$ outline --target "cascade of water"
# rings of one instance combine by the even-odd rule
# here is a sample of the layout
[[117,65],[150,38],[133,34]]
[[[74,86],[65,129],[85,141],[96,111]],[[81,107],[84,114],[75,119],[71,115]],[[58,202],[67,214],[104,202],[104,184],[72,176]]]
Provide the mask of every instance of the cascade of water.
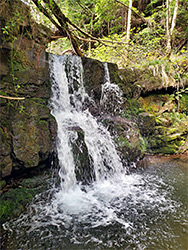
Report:
[[[83,80],[83,70],[80,58],[65,56],[61,57],[51,56],[50,69],[52,81],[52,90],[53,94],[51,102],[52,112],[58,123],[58,139],[57,146],[60,168],[61,188],[48,190],[37,197],[28,214],[20,218],[12,227],[14,234],[9,237],[10,244],[7,249],[13,250],[18,249],[48,250],[55,249],[127,249],[131,250],[142,249],[187,249],[182,244],[182,239],[187,243],[186,235],[183,231],[186,215],[186,204],[182,203],[177,195],[184,192],[177,192],[177,184],[171,171],[176,169],[170,165],[161,171],[160,166],[154,166],[138,173],[126,174],[118,156],[111,138],[107,130],[97,122],[95,118],[83,107],[85,100],[89,98],[85,92]],[[94,171],[93,182],[88,186],[78,182],[75,172],[77,164],[73,155],[73,145],[79,136],[76,127],[83,132],[85,143]],[[179,221],[180,233],[176,233],[177,227]],[[110,84],[108,75],[106,73],[106,81]],[[172,198],[173,189],[176,201]],[[182,172],[177,175],[181,180]],[[185,195],[181,198],[185,201]]]
[[100,105],[102,108],[102,110],[108,113],[115,114],[121,111],[121,106],[123,102],[123,98],[122,97],[123,93],[122,92],[117,84],[111,83],[110,79],[109,68],[108,70],[108,65],[105,61],[104,65],[105,75],[105,82],[102,86],[102,92],[100,101]]
[[98,124],[95,118],[90,114],[88,110],[83,111],[82,108],[85,98],[88,97],[85,91],[83,83],[83,69],[81,59],[75,56],[69,57],[70,56],[59,57],[51,56],[51,68],[50,70],[53,81],[52,89],[53,95],[51,102],[52,112],[56,119],[58,124],[58,145],[57,143],[58,156],[60,164],[60,169],[59,173],[62,181],[62,188],[67,190],[72,186],[76,185],[75,167],[74,157],[72,152],[71,143],[77,139],[77,133],[73,128],[78,127],[83,131],[86,145],[94,168],[94,175],[93,179],[100,180],[101,178],[105,178],[115,173],[123,170],[123,167],[112,140],[109,133],[102,125]]

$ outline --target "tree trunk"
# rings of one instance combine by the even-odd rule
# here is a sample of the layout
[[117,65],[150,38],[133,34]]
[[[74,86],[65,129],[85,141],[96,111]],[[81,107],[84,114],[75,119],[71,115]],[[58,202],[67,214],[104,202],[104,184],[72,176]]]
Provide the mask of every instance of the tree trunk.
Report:
[[131,18],[132,4],[132,0],[129,0],[129,7],[128,12],[127,27],[127,36],[126,37],[127,43],[129,43],[130,37],[131,22]]
[[170,56],[171,55],[172,45],[172,41],[173,33],[176,23],[178,8],[179,3],[178,0],[175,0],[175,3],[173,16],[171,24],[171,29],[170,26],[170,11],[169,0],[166,0],[166,6],[167,4],[166,9],[167,7],[166,14],[166,27],[167,43],[167,56]]
[[34,3],[45,16],[63,33],[67,33],[66,34],[70,41],[72,47],[75,53],[79,56],[83,56],[83,54],[80,50],[76,40],[75,38],[69,29],[68,25],[69,19],[65,17],[65,16],[61,11],[59,7],[55,2],[54,0],[43,0],[48,6],[48,7],[52,13],[57,19],[59,23],[58,25],[57,23],[43,6],[42,7],[41,1],[37,0],[32,0]]
[[126,62],[127,65],[128,61],[128,47],[130,39],[130,34],[131,24],[131,20],[132,4],[132,0],[129,0],[129,7],[128,12],[127,23],[127,27],[126,42],[126,46],[127,48],[125,49],[124,62]]
[[176,24],[177,15],[179,2],[177,1],[179,0],[176,0],[175,3],[174,12],[172,21],[170,33],[172,37],[173,34],[173,31]]
[[170,20],[170,11],[169,0],[166,0],[166,30],[167,44],[167,48],[166,52],[167,56],[170,56],[171,52],[171,37],[169,25],[170,26],[169,24]]

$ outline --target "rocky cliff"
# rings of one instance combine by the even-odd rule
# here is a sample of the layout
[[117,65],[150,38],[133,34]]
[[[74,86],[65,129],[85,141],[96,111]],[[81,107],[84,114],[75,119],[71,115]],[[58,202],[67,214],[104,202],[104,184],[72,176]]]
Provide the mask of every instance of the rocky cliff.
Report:
[[0,96],[1,119],[0,130],[1,136],[0,149],[1,153],[0,158],[0,172],[3,179],[11,175],[22,172],[26,169],[32,168],[38,166],[43,163],[50,164],[52,155],[55,149],[54,144],[56,136],[56,123],[54,119],[51,115],[48,106],[48,102],[50,97],[51,89],[48,70],[48,56],[45,52],[45,45],[48,40],[48,33],[43,27],[39,27],[31,18],[28,7],[20,1],[5,1],[1,6],[0,17],[1,25],[0,30],[1,34],[0,49]]

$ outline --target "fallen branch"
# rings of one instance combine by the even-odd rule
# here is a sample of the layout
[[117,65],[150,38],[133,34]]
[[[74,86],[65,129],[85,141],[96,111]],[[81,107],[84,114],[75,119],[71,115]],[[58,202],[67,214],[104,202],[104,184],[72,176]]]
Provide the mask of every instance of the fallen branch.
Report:
[[15,100],[22,100],[26,98],[24,97],[16,97],[4,96],[0,95],[1,98]]

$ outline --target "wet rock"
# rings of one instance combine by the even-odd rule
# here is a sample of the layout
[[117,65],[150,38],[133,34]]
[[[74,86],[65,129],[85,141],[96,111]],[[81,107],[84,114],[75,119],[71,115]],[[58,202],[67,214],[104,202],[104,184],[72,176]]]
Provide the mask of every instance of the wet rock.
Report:
[[38,165],[40,161],[44,161],[48,159],[49,155],[53,152],[54,146],[56,125],[54,118],[50,114],[50,110],[45,106],[43,101],[39,99],[30,99],[22,102],[21,104],[24,110],[20,112],[15,112],[13,116],[14,118],[14,123],[12,124],[13,136],[13,154],[15,162],[19,162],[21,166],[27,168],[34,167]]
[[114,117],[110,116],[106,116],[102,118],[102,120],[104,124],[108,129],[113,137],[116,144],[116,147],[122,160],[124,164],[130,164],[128,163],[136,162],[144,156],[145,148],[144,142],[142,138],[138,128],[136,124],[130,120],[122,117],[116,116]]
[[9,69],[8,68],[8,56],[10,51],[7,49],[0,49],[0,70],[1,68],[0,73],[0,78],[8,74]]
[[0,180],[0,190],[2,190],[6,185],[6,181],[4,180]]
[[145,112],[143,113],[139,113],[138,117],[138,121],[137,123],[140,130],[140,132],[143,136],[147,136],[153,133],[156,121],[155,120],[155,116],[149,113]]
[[11,150],[11,137],[9,133],[10,125],[9,117],[7,120],[6,117],[6,111],[8,111],[4,108],[1,108],[1,118],[0,137],[0,175],[1,177],[5,177],[10,175],[12,171],[12,167]]
[[76,169],[75,170],[77,181],[80,182],[85,185],[85,184],[89,184],[93,181],[95,180],[95,175],[93,166],[93,162],[89,154],[86,143],[85,142],[84,136],[84,132],[81,128],[77,127],[78,128],[74,128],[75,136],[72,140],[71,143],[72,143],[72,147]]
[[85,86],[86,90],[91,97],[97,102],[101,101],[100,100],[101,92],[101,86],[104,82],[104,77],[105,73],[104,71],[104,67],[103,63],[97,60],[90,59],[85,57],[82,58],[84,73],[84,78]]
[[27,206],[33,199],[36,194],[40,193],[48,188],[49,188],[49,181],[51,178],[52,172],[51,174],[50,170],[46,172],[45,173],[41,171],[37,175],[33,176],[27,176],[27,178],[23,179],[19,179],[13,183],[9,184],[10,180],[5,187],[6,182],[4,180],[0,181],[0,185],[2,185],[3,191],[1,195],[0,210],[0,219],[2,224],[6,222],[8,220],[18,216],[25,210]]
[[[2,36],[0,36],[0,59],[1,66],[0,87],[1,95],[12,97],[24,97],[26,100],[17,100],[1,98],[0,127],[1,132],[0,141],[0,148],[1,152],[0,159],[0,172],[1,178],[6,178],[18,171],[21,173],[29,169],[37,166],[44,162],[50,162],[51,155],[55,150],[55,143],[57,128],[55,120],[52,116],[48,107],[48,101],[51,95],[51,89],[49,77],[48,62],[48,54],[44,51],[51,35],[51,31],[41,25],[35,23],[30,14],[29,7],[19,0],[13,1],[5,1],[0,10],[0,32]],[[7,35],[2,33],[2,27],[11,21],[15,21],[16,25],[11,27],[11,32]],[[19,12],[19,18],[14,14]]]

